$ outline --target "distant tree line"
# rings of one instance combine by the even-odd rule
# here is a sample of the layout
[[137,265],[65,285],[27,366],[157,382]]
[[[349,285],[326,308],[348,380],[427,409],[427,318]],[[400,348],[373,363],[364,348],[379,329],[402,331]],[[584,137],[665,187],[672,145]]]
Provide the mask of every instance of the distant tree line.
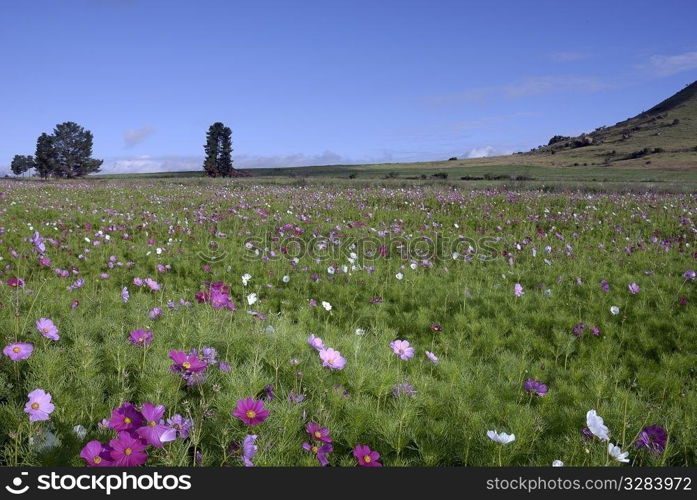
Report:
[[72,178],[81,177],[98,171],[104,160],[92,159],[93,136],[91,132],[73,122],[65,122],[55,126],[52,134],[42,133],[38,138],[34,155],[15,155],[11,164],[11,170],[16,175],[20,175],[33,168],[40,177],[45,178],[51,176],[63,178]]

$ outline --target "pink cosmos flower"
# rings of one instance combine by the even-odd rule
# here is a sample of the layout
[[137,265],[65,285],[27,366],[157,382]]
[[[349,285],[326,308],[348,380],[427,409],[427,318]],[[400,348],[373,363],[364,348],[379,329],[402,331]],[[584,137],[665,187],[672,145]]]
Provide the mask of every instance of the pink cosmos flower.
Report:
[[144,452],[148,445],[141,440],[131,436],[128,432],[123,431],[119,433],[117,438],[111,440],[109,444],[111,448],[110,455],[113,462],[113,466],[122,467],[138,466],[143,464],[147,461],[148,455]]
[[139,411],[129,402],[125,402],[119,407],[112,410],[112,415],[109,421],[109,427],[120,432],[122,431],[133,432],[143,425],[143,417]]
[[137,429],[137,434],[149,444],[155,447],[163,447],[164,443],[176,440],[177,431],[174,429],[163,424],[163,417],[166,408],[162,405],[154,406],[152,403],[146,402],[143,406],[141,413],[145,420],[142,426]]
[[341,356],[341,353],[331,348],[327,348],[319,351],[320,358],[323,363],[322,367],[326,367],[332,370],[341,370],[345,367],[346,362],[345,358]]
[[126,303],[129,301],[129,292],[127,287],[123,287],[122,291],[121,292],[121,297],[123,302]]
[[316,444],[312,444],[305,442],[302,445],[303,449],[311,452],[315,455],[321,466],[326,466],[329,464],[329,460],[327,458],[327,454],[333,452],[333,446],[328,443],[323,443],[320,447]]
[[168,353],[174,364],[171,369],[174,371],[194,373],[204,371],[207,367],[207,363],[201,360],[195,355],[188,354],[182,351],[177,351],[173,350]]
[[152,342],[154,337],[152,331],[140,329],[135,330],[130,332],[129,339],[130,342],[135,345],[146,346],[150,345]]
[[429,351],[425,351],[425,353],[426,357],[433,363],[438,365],[439,359],[436,355]]
[[153,291],[157,291],[161,289],[161,286],[155,281],[150,278],[146,278],[144,281],[145,285],[147,285],[149,289]]
[[328,428],[324,427],[320,427],[318,423],[312,422],[308,422],[305,428],[306,432],[311,435],[313,439],[331,444],[332,440]]
[[36,327],[40,334],[49,339],[56,341],[60,339],[58,330],[54,323],[50,319],[46,318],[40,318],[36,323]]
[[515,296],[519,297],[523,295],[524,295],[524,293],[522,285],[518,283],[517,282],[514,286],[514,292]]
[[630,293],[634,294],[638,294],[640,292],[640,288],[638,284],[634,283],[632,283],[628,285],[628,290],[629,288]]
[[28,414],[30,422],[49,420],[49,415],[54,411],[55,407],[51,401],[52,397],[50,393],[47,393],[41,389],[36,389],[28,394],[29,399],[24,408],[24,412]]
[[414,357],[415,351],[413,347],[410,347],[410,343],[405,340],[395,340],[388,345],[393,351],[396,354],[403,360],[408,360]]
[[249,398],[238,400],[236,409],[232,411],[232,415],[238,418],[248,425],[255,426],[265,421],[269,417],[269,412],[266,408],[265,410],[263,401],[254,399],[250,397]]
[[111,448],[102,444],[101,442],[94,440],[87,443],[82,449],[80,453],[81,458],[86,461],[88,467],[108,467],[112,465],[110,451],[111,453]]
[[140,287],[143,286],[144,282],[142,278],[136,277],[133,280],[133,284],[136,286]]
[[377,461],[380,457],[380,454],[376,451],[371,450],[367,445],[362,445],[358,444],[353,450],[353,454],[357,461],[359,466],[368,467],[380,467],[383,465]]
[[33,351],[33,345],[28,343],[13,343],[3,348],[3,353],[7,356],[13,361],[17,361],[24,360],[28,359],[31,355]]
[[12,277],[7,280],[6,284],[11,287],[20,288],[25,286],[25,283],[23,279],[16,277]]
[[324,343],[323,342],[321,338],[317,337],[313,334],[312,334],[308,337],[307,341],[309,345],[318,351],[325,349]]

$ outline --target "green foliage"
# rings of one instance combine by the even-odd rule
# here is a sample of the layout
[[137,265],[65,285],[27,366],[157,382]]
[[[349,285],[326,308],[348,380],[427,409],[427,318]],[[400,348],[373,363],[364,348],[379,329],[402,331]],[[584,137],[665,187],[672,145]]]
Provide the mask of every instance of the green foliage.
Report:
[[15,155],[11,163],[11,171],[16,175],[20,175],[24,173],[33,168],[34,168],[35,164],[33,156]]
[[234,175],[235,171],[232,165],[231,152],[232,152],[231,133],[231,129],[219,121],[209,127],[206,138],[206,144],[204,145],[205,155],[203,168],[210,177],[229,177]]

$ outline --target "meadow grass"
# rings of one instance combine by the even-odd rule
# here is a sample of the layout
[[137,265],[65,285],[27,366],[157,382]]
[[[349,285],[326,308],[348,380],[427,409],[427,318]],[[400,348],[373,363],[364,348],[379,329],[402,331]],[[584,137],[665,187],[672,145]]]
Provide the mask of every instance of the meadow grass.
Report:
[[[374,187],[351,184],[330,187],[227,182],[111,181],[0,183],[0,238],[0,343],[31,342],[35,352],[24,362],[0,358],[0,463],[7,465],[81,465],[80,450],[92,438],[106,442],[115,434],[98,426],[122,402],[161,404],[195,422],[191,436],[149,451],[148,465],[242,465],[233,444],[251,433],[258,435],[255,465],[314,465],[318,461],[302,447],[308,420],[328,427],[334,440],[331,465],[355,466],[351,451],[358,443],[379,451],[384,465],[550,465],[556,458],[575,466],[615,464],[602,441],[581,437],[588,409],[596,409],[610,429],[610,440],[629,452],[633,465],[696,465],[696,284],[682,274],[695,267],[696,197],[690,194],[553,192],[496,188],[476,190],[455,186]],[[231,368],[229,373],[209,367],[204,383],[190,387],[170,368],[169,350],[214,347]],[[230,415],[239,399],[263,396],[267,385],[273,386],[274,399],[265,401],[270,417],[252,429]],[[39,388],[51,393],[56,408],[48,421],[30,423],[23,409],[29,392]],[[670,436],[664,454],[652,455],[633,446],[644,425],[664,426]],[[236,312],[197,302],[194,295],[216,280],[228,284]],[[312,332],[347,358],[344,370],[329,371],[306,340]],[[44,339],[33,326],[40,317],[51,318],[60,331],[60,341]],[[415,358],[403,362],[388,346],[395,339],[408,340],[416,350]],[[44,239],[51,267],[41,267],[30,239],[37,230]],[[127,342],[130,330],[152,329],[155,341],[145,348]],[[542,397],[528,394],[522,384],[530,377],[546,383],[550,391]],[[500,446],[485,436],[490,428],[516,434],[515,442]],[[163,286],[158,292],[133,285],[134,277],[151,277]],[[394,396],[396,385],[410,383],[416,394]],[[24,279],[25,287],[6,286],[12,276]],[[52,446],[44,444],[48,431],[61,443]],[[164,312],[154,321],[147,313],[157,306]],[[586,325],[580,338],[572,333],[578,323]],[[72,428],[83,425],[88,434],[80,438]],[[54,269],[72,270],[68,278],[58,277]],[[331,302],[331,312],[309,303]],[[438,365],[427,360],[427,350],[439,357]],[[290,401],[290,393],[305,395],[303,402]],[[121,300],[122,287],[130,289],[129,302]],[[630,282],[641,286],[637,295],[627,290]],[[248,294],[257,293],[258,302],[248,305]],[[67,290],[78,277],[85,286]],[[253,275],[245,287],[240,276]],[[525,294],[513,294],[518,282]],[[156,265],[172,266],[161,274]]]

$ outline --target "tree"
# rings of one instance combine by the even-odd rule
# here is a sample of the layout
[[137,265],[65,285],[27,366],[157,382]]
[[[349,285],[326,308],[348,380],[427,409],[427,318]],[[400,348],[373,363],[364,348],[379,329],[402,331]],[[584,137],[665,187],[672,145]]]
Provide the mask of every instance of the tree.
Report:
[[42,133],[37,140],[37,144],[34,159],[34,166],[38,173],[42,178],[46,178],[53,172],[55,163],[55,154],[53,148],[53,136],[43,133]]
[[51,141],[53,166],[51,173],[59,177],[73,178],[82,176],[98,171],[103,161],[91,157],[92,153],[93,137],[91,132],[73,122],[66,122],[56,126]]
[[232,165],[231,152],[232,152],[231,129],[219,121],[209,127],[206,137],[206,143],[204,146],[206,156],[204,162],[203,167],[210,177],[215,177],[220,176],[224,177],[237,175]]
[[12,161],[11,165],[11,169],[14,174],[18,176],[35,167],[34,157],[30,155],[15,155]]

